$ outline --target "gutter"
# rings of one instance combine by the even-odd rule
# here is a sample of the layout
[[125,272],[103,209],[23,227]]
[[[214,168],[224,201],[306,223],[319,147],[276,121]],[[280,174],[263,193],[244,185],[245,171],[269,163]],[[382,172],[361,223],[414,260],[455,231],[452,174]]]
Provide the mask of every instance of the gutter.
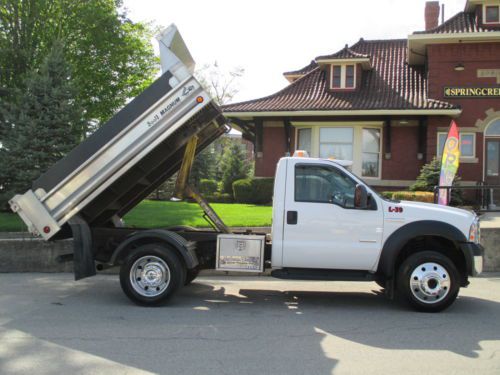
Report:
[[229,117],[272,117],[295,116],[361,116],[377,116],[400,115],[404,116],[417,115],[439,115],[448,116],[456,118],[462,113],[462,109],[432,109],[410,110],[385,110],[322,110],[316,111],[312,110],[296,111],[257,111],[239,112],[223,111],[224,116]]

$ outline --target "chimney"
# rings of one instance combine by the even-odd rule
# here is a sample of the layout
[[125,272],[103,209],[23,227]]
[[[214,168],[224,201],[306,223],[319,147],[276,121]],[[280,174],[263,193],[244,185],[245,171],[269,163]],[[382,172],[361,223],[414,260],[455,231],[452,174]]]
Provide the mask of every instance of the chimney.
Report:
[[437,27],[439,23],[439,19],[440,9],[439,1],[427,1],[425,7],[425,30],[427,31]]

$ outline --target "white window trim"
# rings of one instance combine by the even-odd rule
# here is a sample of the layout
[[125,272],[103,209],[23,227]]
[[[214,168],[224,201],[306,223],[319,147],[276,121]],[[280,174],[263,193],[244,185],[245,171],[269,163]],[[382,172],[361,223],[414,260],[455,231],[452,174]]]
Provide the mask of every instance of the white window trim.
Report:
[[[500,5],[492,3],[486,3],[484,4],[483,5],[483,16],[482,21],[483,19],[483,24],[490,25],[496,25],[500,24]],[[491,22],[487,22],[486,17],[486,11],[487,7],[495,7],[499,8],[499,18],[497,21]]]
[[[347,63],[345,64],[332,64],[330,67],[330,89],[334,90],[337,89],[355,89],[356,87],[357,64]],[[334,66],[340,66],[341,68],[341,78],[340,87],[334,87],[333,83],[334,77]],[[351,87],[346,87],[346,68],[348,65],[353,67],[353,86]]]
[[[471,156],[466,156],[460,155],[460,160],[465,159],[463,160],[468,160],[475,159],[476,157],[476,133],[474,132],[460,132],[459,148],[460,147],[461,148],[462,135],[472,135],[473,137],[473,155]],[[442,157],[442,153],[440,149],[439,140],[439,135],[443,135],[447,136],[448,132],[438,132],[436,138],[437,142],[436,149],[436,156],[438,157]]]
[[[292,121],[292,126],[295,126],[295,145],[294,149],[297,150],[298,142],[298,128],[311,128],[311,152],[310,157],[319,158],[320,136],[320,128],[335,127],[351,127],[354,129],[353,150],[353,161],[352,172],[366,180],[375,181],[381,180],[383,165],[383,156],[382,158],[384,139],[383,122],[376,121],[356,122],[298,122]],[[379,173],[377,177],[368,177],[362,176],[362,129],[374,128],[380,130],[380,138],[379,169]]]
[[[383,128],[381,127],[365,126],[361,126],[361,170],[360,175],[363,179],[372,180],[376,180],[381,179],[382,167],[383,136]],[[379,130],[380,134],[379,142],[378,161],[379,168],[378,169],[378,175],[374,177],[372,176],[364,176],[362,173],[362,165],[363,159],[362,161],[364,151],[363,150],[363,130],[366,129],[375,129]],[[367,152],[365,153],[369,153],[371,152]]]

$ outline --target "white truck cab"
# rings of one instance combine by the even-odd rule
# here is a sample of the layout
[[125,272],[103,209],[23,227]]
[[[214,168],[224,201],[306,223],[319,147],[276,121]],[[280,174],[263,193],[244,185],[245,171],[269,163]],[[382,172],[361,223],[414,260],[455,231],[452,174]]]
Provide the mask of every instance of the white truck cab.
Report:
[[[386,200],[347,169],[351,162],[305,157],[285,157],[279,161],[276,173],[273,204],[272,247],[271,262],[274,276],[289,278],[309,278],[330,279],[374,279],[384,286],[388,280],[397,281],[398,272],[406,273],[412,278],[410,300],[417,308],[428,310],[442,307],[455,297],[458,290],[450,284],[467,285],[467,275],[475,276],[482,271],[483,251],[479,243],[479,228],[477,215],[466,210],[418,202]],[[436,256],[448,258],[456,269],[448,270]],[[401,265],[410,258],[410,269],[401,272]]]

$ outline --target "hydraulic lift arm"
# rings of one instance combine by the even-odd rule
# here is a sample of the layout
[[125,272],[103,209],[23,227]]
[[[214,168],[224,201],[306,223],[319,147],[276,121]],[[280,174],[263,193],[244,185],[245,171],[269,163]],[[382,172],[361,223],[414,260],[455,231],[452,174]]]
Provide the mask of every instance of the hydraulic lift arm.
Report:
[[210,205],[197,190],[188,184],[189,177],[195,157],[198,138],[196,135],[191,137],[187,144],[182,162],[175,185],[174,198],[182,200],[188,197],[193,199],[197,202],[204,212],[203,216],[214,228],[223,233],[231,233],[231,231],[213,209]]

